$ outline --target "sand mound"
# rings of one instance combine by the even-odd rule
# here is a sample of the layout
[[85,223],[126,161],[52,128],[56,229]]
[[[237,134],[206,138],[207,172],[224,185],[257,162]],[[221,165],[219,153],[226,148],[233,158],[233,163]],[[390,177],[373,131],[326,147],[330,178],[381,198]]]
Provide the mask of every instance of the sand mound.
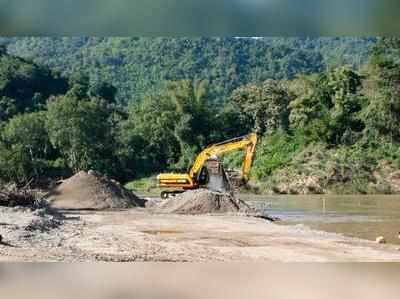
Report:
[[144,207],[144,200],[139,198],[129,191],[125,189],[116,182],[91,171],[87,173],[83,171],[66,180],[60,185],[52,191],[48,199],[50,203],[51,207],[62,209],[84,209],[97,210],[139,207]]
[[157,205],[156,210],[160,212],[179,214],[195,215],[199,214],[228,213],[246,213],[251,211],[251,209],[246,203],[227,194],[221,194],[209,191],[210,190],[195,190],[193,191],[188,191],[174,198],[163,201]]

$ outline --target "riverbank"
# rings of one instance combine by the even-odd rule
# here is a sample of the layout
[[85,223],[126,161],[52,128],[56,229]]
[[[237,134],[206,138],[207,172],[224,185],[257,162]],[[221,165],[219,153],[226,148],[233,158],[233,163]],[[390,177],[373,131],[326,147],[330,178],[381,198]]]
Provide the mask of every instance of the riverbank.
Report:
[[[251,173],[251,179],[247,187],[242,188],[241,192],[247,192],[257,194],[282,194],[286,195],[335,194],[341,195],[348,194],[400,194],[400,160],[388,157],[391,152],[396,158],[398,149],[394,146],[392,150],[389,145],[384,149],[375,149],[352,147],[329,148],[325,145],[318,144],[295,150],[287,150],[288,144],[279,148],[278,144],[267,150],[261,145],[259,150],[256,154]],[[144,177],[133,181],[127,184],[127,188],[138,192],[149,191],[156,192],[157,181],[156,174],[150,177]],[[239,171],[243,161],[243,157],[240,153],[224,156],[224,164],[226,169],[234,169]]]
[[[202,215],[196,216],[161,214],[154,214],[147,209],[138,208],[127,210],[101,212],[97,211],[65,212],[63,221],[49,231],[31,233],[27,238],[21,238],[16,231],[13,235],[3,235],[5,244],[0,245],[0,261],[160,261],[183,262],[235,261],[329,262],[354,261],[400,261],[400,252],[396,246],[377,244],[373,242],[314,230],[299,226],[283,226],[260,219],[235,215]],[[16,215],[8,220],[7,226],[17,225],[20,220]]]
[[400,194],[400,165],[396,155],[398,148],[390,145],[378,149],[358,146],[344,146],[336,148],[330,148],[322,144],[315,144],[298,151],[286,153],[283,160],[275,163],[268,173],[263,170],[269,166],[268,157],[256,159],[254,164],[255,172],[255,183],[259,185],[260,192],[267,194],[324,194]]

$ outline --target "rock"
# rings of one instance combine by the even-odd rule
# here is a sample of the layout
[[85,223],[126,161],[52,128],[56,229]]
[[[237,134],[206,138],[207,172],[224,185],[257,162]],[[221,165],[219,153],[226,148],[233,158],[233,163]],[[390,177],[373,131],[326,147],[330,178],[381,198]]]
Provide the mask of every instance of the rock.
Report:
[[323,185],[323,181],[320,177],[316,176],[303,174],[298,174],[291,177],[288,173],[286,176],[282,176],[282,180],[279,184],[272,187],[273,193],[284,194],[290,194],[294,195],[303,194],[324,194],[325,192]]
[[96,175],[95,171],[93,170],[89,170],[88,173],[90,175]]
[[245,184],[244,189],[253,193],[257,194],[261,194],[261,186],[255,182],[251,181],[250,181]]
[[400,191],[400,171],[396,171],[392,173],[391,173],[388,178],[387,180],[389,183],[393,192],[399,193]]
[[381,244],[385,244],[386,242],[385,238],[382,236],[380,236],[376,238],[376,243]]
[[393,165],[385,160],[381,160],[378,165],[372,174],[374,180],[371,180],[373,187],[381,193],[400,193],[400,171]]

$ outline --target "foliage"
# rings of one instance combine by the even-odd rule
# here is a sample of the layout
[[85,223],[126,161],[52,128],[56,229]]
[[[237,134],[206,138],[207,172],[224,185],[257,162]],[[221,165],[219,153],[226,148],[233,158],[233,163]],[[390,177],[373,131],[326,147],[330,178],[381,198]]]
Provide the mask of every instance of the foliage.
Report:
[[11,54],[31,59],[38,63],[59,71],[68,76],[77,72],[82,72],[89,76],[92,82],[103,81],[109,82],[119,89],[118,98],[120,102],[127,102],[131,100],[140,100],[149,90],[159,89],[165,81],[200,80],[209,81],[211,99],[216,103],[224,103],[235,88],[251,83],[260,83],[268,79],[292,79],[298,74],[309,74],[322,72],[328,68],[348,64],[357,67],[368,60],[368,46],[375,42],[375,38],[209,38],[132,38],[66,37],[58,38],[44,37],[31,37],[6,40]]
[[213,139],[214,123],[214,115],[212,107],[208,104],[208,86],[205,81],[185,81],[171,82],[167,83],[162,89],[155,93],[149,93],[139,105],[132,105],[128,118],[121,124],[121,138],[128,140],[142,140],[142,171],[146,173],[162,168],[168,168],[185,169],[189,167],[195,155]]
[[174,132],[175,136],[179,143],[180,149],[180,158],[175,167],[184,169],[189,166],[194,156],[198,152],[210,142],[209,136],[213,129],[212,109],[208,100],[208,83],[204,81],[193,81],[186,80],[168,84],[166,92],[174,104],[176,109],[176,115],[177,121]]
[[257,133],[263,135],[267,132],[271,134],[280,129],[286,130],[289,125],[289,114],[288,105],[290,101],[289,95],[280,82],[272,80],[268,80],[259,85],[247,85],[235,90],[232,94],[231,100],[236,104],[240,111],[249,122],[253,123]]
[[274,170],[278,169],[288,164],[296,153],[305,147],[304,135],[290,135],[283,131],[277,131],[275,134],[265,137],[257,148],[256,156],[252,173],[253,173],[256,179],[261,180],[265,179],[272,174]]
[[50,140],[53,146],[60,151],[68,166],[75,172],[92,169],[108,173],[112,167],[112,148],[113,142],[109,120],[110,112],[106,105],[103,102],[92,99],[80,99],[71,94],[53,99],[48,105],[47,120],[47,126]]
[[376,139],[383,136],[390,138],[391,142],[400,142],[400,51],[399,39],[389,38],[384,38],[375,46],[370,67],[367,71],[369,79],[363,91],[367,94],[368,104],[361,115],[366,125],[365,135]]
[[0,145],[0,169],[1,177],[5,178],[10,181],[21,182],[27,181],[33,178],[38,179],[48,171],[50,166],[47,162],[52,156],[53,152],[47,133],[45,125],[45,115],[40,111],[35,113],[27,113],[22,115],[16,116],[10,120],[2,130]]
[[148,192],[159,193],[159,188],[157,188],[157,180],[155,176],[150,176],[152,177],[142,177],[129,182],[124,187],[135,192]]
[[[291,112],[289,117],[292,128],[296,130],[300,130],[310,137],[310,141],[323,141],[335,145],[346,143],[351,144],[357,141],[360,132],[364,129],[364,125],[360,119],[360,115],[364,98],[359,93],[361,86],[361,77],[358,73],[345,66],[316,76],[310,77],[302,77],[294,81],[294,85],[291,89],[294,95],[294,99],[289,105]],[[302,85],[304,88],[295,89],[298,85]]]
[[0,56],[0,121],[5,121],[19,113],[37,111],[44,107],[50,95],[64,94],[68,88],[68,82],[64,79],[53,73],[48,69],[37,65],[23,59],[4,54]]

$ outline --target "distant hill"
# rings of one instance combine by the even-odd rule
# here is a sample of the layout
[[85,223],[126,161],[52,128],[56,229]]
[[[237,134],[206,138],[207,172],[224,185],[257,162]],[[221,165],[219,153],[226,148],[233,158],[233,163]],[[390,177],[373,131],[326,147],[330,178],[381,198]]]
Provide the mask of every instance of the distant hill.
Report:
[[280,79],[291,79],[299,74],[319,73],[331,66],[349,64],[357,68],[368,59],[369,47],[375,42],[375,38],[204,38],[114,38],[78,37],[52,38],[44,37],[32,37],[28,38],[1,38],[0,43],[7,44],[9,53],[25,58],[59,71],[66,76],[76,72],[85,72],[92,81],[109,81],[119,88],[118,100],[125,102],[141,98],[144,93],[157,88],[166,80],[193,79],[207,79],[211,84],[214,103],[223,103],[234,88],[247,83],[262,81],[269,78]]

